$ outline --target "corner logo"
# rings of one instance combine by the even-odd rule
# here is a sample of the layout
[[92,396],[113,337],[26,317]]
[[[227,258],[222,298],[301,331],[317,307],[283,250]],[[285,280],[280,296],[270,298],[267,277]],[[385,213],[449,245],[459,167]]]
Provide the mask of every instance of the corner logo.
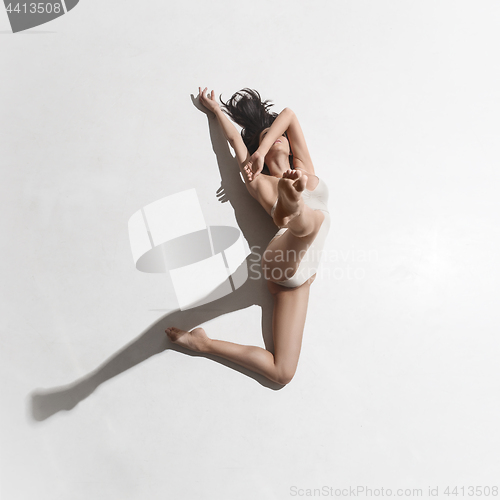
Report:
[[228,226],[208,226],[205,221],[195,188],[173,194],[149,204],[132,215],[128,223],[131,249],[136,268],[141,271],[151,273],[169,273],[180,310],[185,310],[212,302],[233,292],[245,283],[248,277],[246,257],[251,253],[247,243],[239,229]]
[[13,2],[8,0],[4,0],[4,2],[12,30],[14,33],[32,28],[39,25],[49,22],[65,14],[72,9],[78,4],[79,0],[58,0],[31,2]]

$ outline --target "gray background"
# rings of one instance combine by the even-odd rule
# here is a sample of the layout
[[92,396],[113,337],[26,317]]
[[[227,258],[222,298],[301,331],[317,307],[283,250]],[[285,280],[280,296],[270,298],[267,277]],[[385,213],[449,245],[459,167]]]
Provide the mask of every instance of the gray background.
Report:
[[[498,485],[499,455],[498,283],[499,279],[499,91],[500,5],[493,1],[359,1],[147,2],[82,0],[75,9],[54,21],[24,33],[11,34],[6,12],[0,13],[1,258],[1,499],[16,499],[280,499],[290,498],[291,487],[309,488],[356,486],[422,488],[426,494],[428,485]],[[191,102],[200,84],[228,96],[248,85],[276,102],[276,111],[291,106],[303,126],[317,173],[329,184],[332,227],[327,243],[331,276],[318,278],[313,285],[300,363],[293,383],[278,391],[224,364],[162,348],[161,331],[152,329],[145,346],[137,339],[177,304],[165,275],[144,274],[133,268],[126,223],[135,210],[163,197],[195,186],[208,224],[237,225],[231,205],[217,200],[221,179],[206,117]],[[257,305],[215,318],[204,325],[210,336],[263,346],[260,309]],[[45,405],[74,408],[34,419],[33,396],[45,390],[57,395]],[[118,368],[110,361],[132,342]],[[264,221],[265,213],[258,207],[247,217]]]

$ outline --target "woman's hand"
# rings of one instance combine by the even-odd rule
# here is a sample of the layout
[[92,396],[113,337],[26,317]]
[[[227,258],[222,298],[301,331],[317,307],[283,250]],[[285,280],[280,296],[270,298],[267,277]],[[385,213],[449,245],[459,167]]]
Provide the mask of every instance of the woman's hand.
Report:
[[260,173],[263,169],[264,165],[264,156],[260,153],[257,150],[250,158],[246,165],[244,167],[245,173],[246,171],[247,178],[250,182],[254,180]]
[[202,105],[214,113],[219,109],[219,105],[215,99],[215,94],[213,89],[211,93],[207,94],[206,95],[207,89],[206,87],[202,92],[201,87],[199,87],[199,99]]

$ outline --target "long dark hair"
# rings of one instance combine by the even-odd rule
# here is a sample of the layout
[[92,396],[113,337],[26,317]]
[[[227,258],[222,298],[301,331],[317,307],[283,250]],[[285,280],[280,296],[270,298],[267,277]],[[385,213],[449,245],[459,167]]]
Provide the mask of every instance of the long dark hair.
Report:
[[[252,154],[259,148],[259,138],[262,131],[272,125],[278,114],[268,110],[274,105],[268,100],[262,101],[260,94],[255,90],[245,88],[235,93],[226,103],[220,97],[224,112],[229,115],[233,121],[242,127],[241,136],[250,154]],[[269,168],[265,164],[262,173],[270,175]],[[291,169],[293,164],[290,158]]]

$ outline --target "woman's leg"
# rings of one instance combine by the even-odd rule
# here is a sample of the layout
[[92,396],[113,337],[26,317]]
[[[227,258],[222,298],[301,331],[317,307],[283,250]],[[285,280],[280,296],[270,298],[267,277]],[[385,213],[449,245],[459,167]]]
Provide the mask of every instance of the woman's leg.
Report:
[[287,227],[295,236],[304,237],[312,232],[317,222],[319,215],[305,205],[302,196],[302,192],[306,189],[308,178],[301,170],[289,170],[284,172],[282,177],[278,183],[278,196],[277,203],[272,212],[273,220],[278,227]]
[[[324,219],[324,214],[320,211],[314,211],[303,203],[301,192],[305,188],[307,177],[299,171],[290,171],[283,174],[278,186],[278,201],[274,215],[275,224],[288,227],[286,232],[271,242],[264,253],[262,267],[265,276],[268,280],[268,286],[274,298],[273,323],[274,354],[260,347],[243,345],[225,341],[210,339],[202,328],[196,328],[189,332],[173,327],[167,329],[166,333],[173,342],[196,351],[220,356],[259,373],[280,384],[287,384],[294,376],[298,362],[307,310],[310,285],[315,278],[315,274],[303,284],[295,288],[287,288],[270,281],[267,275],[270,269],[272,281],[280,281],[291,275],[297,269],[301,259],[315,238]],[[287,274],[278,278],[271,272],[279,266],[283,267]]]
[[173,342],[193,350],[204,353],[217,355],[241,365],[265,376],[271,380],[284,385],[288,383],[294,376],[298,363],[307,311],[310,285],[314,280],[314,276],[300,286],[292,289],[281,286],[269,281],[268,286],[274,298],[273,323],[274,354],[260,347],[243,345],[225,341],[209,339],[202,327],[188,332],[172,327],[167,329],[166,333]]
[[276,282],[285,281],[295,274],[303,257],[314,241],[325,219],[324,213],[320,210],[314,210],[305,204],[301,194],[307,183],[307,176],[299,170],[290,170],[284,173],[278,184],[278,200],[273,213],[273,220],[278,226],[288,228],[285,232],[272,240],[263,254],[261,266],[266,279]]
[[320,210],[313,210],[309,207],[305,205],[304,210],[310,218],[312,229],[307,236],[302,237],[296,236],[289,228],[282,234],[274,238],[269,244],[262,256],[261,267],[265,279],[277,282],[284,281],[292,277],[299,268],[300,263],[315,240],[320,230],[325,219],[325,214]]

